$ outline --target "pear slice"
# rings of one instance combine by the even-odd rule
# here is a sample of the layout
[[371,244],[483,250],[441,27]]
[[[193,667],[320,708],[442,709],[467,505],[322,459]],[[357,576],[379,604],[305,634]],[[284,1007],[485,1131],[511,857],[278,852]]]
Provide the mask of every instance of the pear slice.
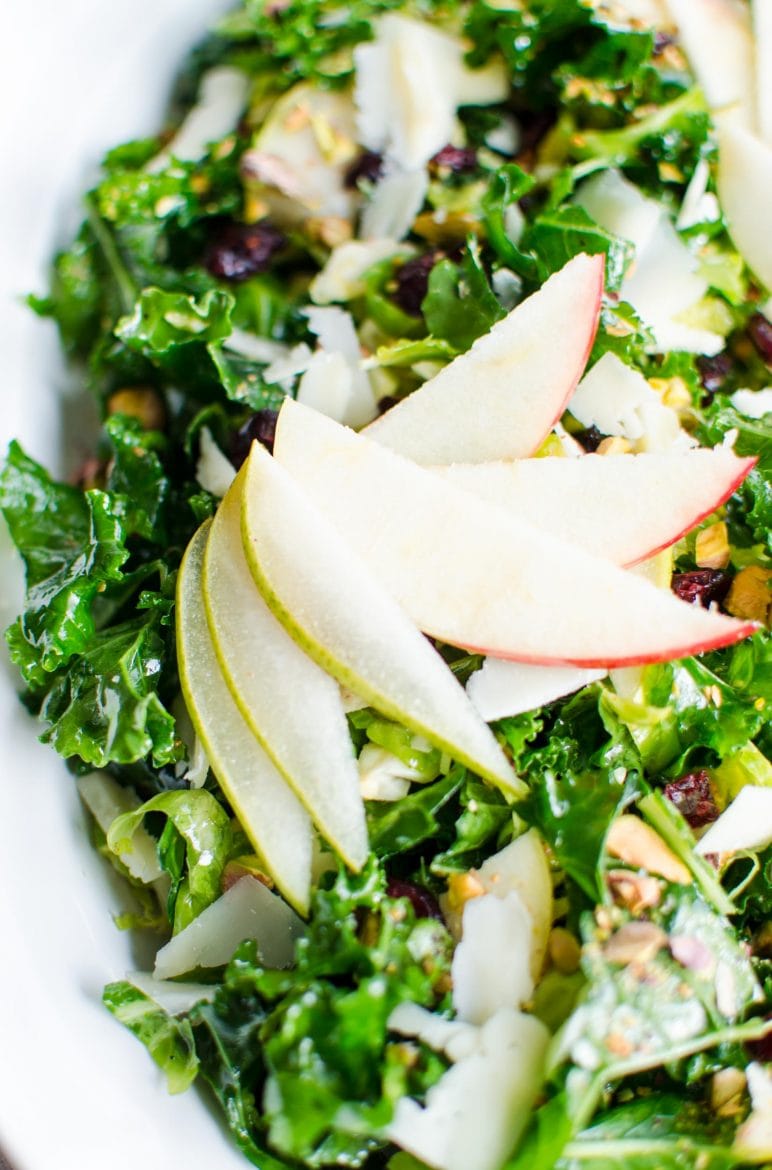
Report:
[[302,648],[343,684],[388,716],[394,718],[514,796],[524,794],[525,786],[515,777],[499,745],[441,658],[323,515],[287,473],[264,449],[255,443],[248,461],[243,496],[243,534],[246,556],[256,582],[268,605]]
[[552,456],[534,459],[480,464],[456,464],[434,470],[456,486],[500,506],[549,533],[625,567],[650,557],[675,541],[723,504],[757,463],[754,458],[741,458],[724,447],[632,455],[589,455],[575,459]]
[[368,854],[366,826],[357,768],[338,685],[300,649],[269,610],[255,586],[243,555],[240,524],[241,501],[244,472],[236,476],[213,521],[204,556],[203,587],[206,615],[216,654],[229,688],[243,716],[269,757],[306,807],[324,837],[353,870],[361,868]]
[[215,775],[253,845],[262,858],[282,895],[301,913],[308,912],[313,844],[311,819],[300,801],[267,757],[239,711],[222,676],[207,623],[202,590],[204,552],[210,527],[209,521],[194,534],[183,559],[178,577],[176,618],[179,673],[186,705]]
[[497,505],[477,498],[368,439],[289,400],[282,404],[274,449],[278,458],[301,486],[306,488],[378,579],[423,631],[445,642],[477,652],[526,662],[604,667],[667,660],[734,642],[755,630],[755,625],[691,606],[640,578],[517,519]]
[[604,256],[579,254],[473,344],[471,349],[453,360],[442,371],[367,427],[368,437],[423,465],[507,459],[532,455],[560,417],[584,370],[598,325],[604,273]]

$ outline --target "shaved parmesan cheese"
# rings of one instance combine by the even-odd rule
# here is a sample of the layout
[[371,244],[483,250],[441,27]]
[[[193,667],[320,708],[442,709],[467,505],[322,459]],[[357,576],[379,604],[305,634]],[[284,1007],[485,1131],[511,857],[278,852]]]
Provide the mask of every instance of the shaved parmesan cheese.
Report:
[[412,1002],[403,1002],[393,1010],[388,1020],[389,1029],[402,1035],[417,1038],[436,1051],[443,1051],[451,1061],[457,1062],[479,1049],[479,1030],[472,1025],[459,1020],[448,1020]]
[[376,40],[358,45],[354,50],[356,119],[359,141],[369,149],[384,153],[408,172],[422,168],[453,136],[456,109],[462,104],[491,104],[505,99],[508,89],[504,66],[498,63],[481,70],[471,70],[464,63],[465,46],[459,39],[426,23],[393,13],[381,17],[375,24]]
[[271,363],[279,361],[287,357],[290,353],[290,347],[285,344],[268,339],[238,328],[233,328],[223,344],[225,348],[257,362]]
[[289,967],[293,962],[295,943],[305,929],[301,918],[277,895],[255,878],[245,875],[157,952],[154,974],[157,979],[167,979],[204,967],[215,967],[227,962],[240,942],[248,939],[256,941],[261,964],[273,968]]
[[721,122],[719,128],[719,158],[717,182],[720,199],[732,240],[749,266],[768,289],[772,289],[772,235],[768,227],[768,194],[772,186],[772,147],[744,129]]
[[401,1098],[386,1132],[388,1138],[436,1170],[499,1170],[515,1146],[525,1126],[542,1086],[549,1032],[539,1020],[504,1007],[480,1029],[477,1049],[453,1065],[427,1093],[425,1108],[410,1098]]
[[707,160],[701,159],[698,163],[686,190],[676,223],[677,230],[684,230],[699,223],[716,221],[720,218],[721,210],[716,196],[707,190],[710,177],[710,168]]
[[[366,744],[359,755],[358,764],[361,794],[365,799],[390,800],[400,799],[407,794],[411,781],[423,779],[423,774],[420,768],[414,767],[402,760],[386,749],[375,744]],[[427,741],[426,747],[416,750],[429,750],[430,746]],[[417,747],[416,741],[420,737],[414,737],[413,744]]]
[[696,846],[696,852],[702,855],[714,853],[718,854],[763,849],[772,843],[772,787],[746,785],[700,839]]
[[740,389],[731,396],[731,400],[736,409],[747,417],[756,419],[763,418],[766,413],[772,412],[772,387],[767,387],[758,391],[754,391],[747,389]]
[[220,499],[225,495],[235,477],[236,471],[233,465],[220,449],[216,443],[208,427],[202,427],[199,433],[199,456],[196,467],[196,478],[201,487]]
[[[136,810],[142,804],[132,789],[124,787],[106,773],[96,772],[78,778],[76,782],[78,793],[102,831],[107,833],[115,819],[122,814]],[[149,885],[159,881],[166,882],[166,876],[159,862],[156,840],[140,825],[133,834],[130,847],[119,854],[119,858],[131,875],[139,881]]]
[[363,210],[361,222],[361,236],[369,242],[384,237],[389,237],[394,240],[402,240],[409,231],[425,200],[428,189],[428,174],[424,169],[410,170],[394,169],[380,180],[374,188],[369,201]]
[[503,899],[511,891],[520,897],[531,918],[532,929],[529,945],[529,965],[532,978],[536,982],[541,972],[553,919],[553,890],[551,872],[541,837],[535,829],[531,829],[488,858],[474,875],[488,893]]
[[568,405],[568,410],[585,427],[596,426],[603,434],[623,436],[639,451],[662,451],[694,446],[694,441],[681,427],[677,412],[664,404],[659,396],[639,372],[628,366],[612,353],[606,353],[581,381]]
[[698,274],[698,262],[681,239],[663,207],[656,201],[646,197],[617,171],[607,170],[589,179],[579,190],[575,200],[602,228],[632,243],[636,256],[624,279],[620,295],[631,304],[644,322],[654,333],[656,351],[680,350],[714,356],[725,346],[724,338],[719,334],[685,324],[682,318],[699,303],[708,291],[708,282]]
[[480,714],[487,722],[529,711],[569,694],[603,677],[605,672],[601,670],[585,670],[581,668],[531,665],[489,657],[484,660],[482,668],[470,677],[466,689],[470,699]]
[[772,6],[768,0],[752,0],[752,12],[756,61],[755,79],[756,83],[757,129],[760,136],[772,148]]
[[315,356],[298,388],[298,400],[351,427],[358,428],[371,421],[377,415],[377,405],[367,372],[362,367],[359,341],[351,314],[338,307],[310,307],[304,310],[311,330],[318,338],[324,357]]
[[365,240],[347,241],[333,249],[324,266],[311,283],[309,293],[312,301],[319,305],[328,305],[335,302],[345,302],[363,294],[365,290],[363,277],[373,265],[391,256],[409,253],[414,249],[398,244],[394,238],[371,237]]
[[186,116],[175,135],[163,151],[154,157],[146,167],[147,171],[154,173],[165,169],[174,158],[183,161],[197,161],[205,156],[210,145],[222,139],[235,128],[248,100],[250,84],[248,76],[241,70],[231,66],[223,65],[211,69],[202,76],[197,102]]
[[471,899],[464,907],[462,924],[463,934],[454,954],[452,965],[453,1005],[460,1019],[481,1025],[500,1009],[519,1007],[530,998],[535,984],[530,969],[533,929],[533,920],[520,895],[509,889],[503,897],[487,894]]
[[299,343],[284,355],[279,357],[268,366],[263,372],[264,381],[271,385],[275,384],[289,389],[298,375],[303,373],[309,366],[312,356],[312,350],[304,343]]
[[153,975],[143,972],[128,972],[126,978],[129,983],[151,999],[168,1014],[174,1016],[188,1013],[197,1003],[213,1001],[218,985],[156,979]]
[[258,187],[261,196],[268,204],[273,219],[291,225],[310,216],[352,218],[359,198],[358,193],[346,187],[346,172],[357,150],[353,103],[348,93],[322,89],[305,82],[295,86],[274,105],[268,118],[257,134],[253,147],[245,152],[242,161],[242,169],[246,179]]

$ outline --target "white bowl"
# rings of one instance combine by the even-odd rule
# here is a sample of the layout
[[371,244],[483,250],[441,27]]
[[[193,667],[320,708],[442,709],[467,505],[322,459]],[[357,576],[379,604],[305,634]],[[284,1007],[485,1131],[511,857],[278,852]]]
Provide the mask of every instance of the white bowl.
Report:
[[[191,1170],[242,1170],[247,1163],[235,1149],[206,1097],[194,1091],[172,1099],[145,1049],[112,1018],[100,1002],[102,986],[133,967],[130,939],[115,928],[111,916],[118,906],[107,868],[91,849],[71,776],[55,754],[35,741],[39,729],[16,700],[17,682],[3,649],[0,653],[0,743],[3,753],[0,793],[0,916],[0,1147],[16,1170],[135,1170],[175,1165]],[[18,303],[26,291],[44,292],[48,259],[56,246],[65,242],[79,221],[78,196],[89,184],[102,151],[125,139],[154,132],[159,127],[175,71],[225,0],[42,0],[35,4],[6,0],[0,7],[0,42],[5,48],[0,80],[3,156],[0,196],[0,453],[17,436],[30,454],[58,472],[85,453],[62,424],[62,414],[72,417],[64,397],[71,380],[60,357],[55,328]],[[22,581],[4,525],[0,519],[0,619],[4,628],[18,612]]]

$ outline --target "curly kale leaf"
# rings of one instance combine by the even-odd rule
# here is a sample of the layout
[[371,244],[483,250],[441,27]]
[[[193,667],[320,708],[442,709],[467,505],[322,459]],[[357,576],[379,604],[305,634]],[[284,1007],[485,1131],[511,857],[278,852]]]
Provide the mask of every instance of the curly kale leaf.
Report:
[[67,669],[56,675],[40,709],[41,717],[50,725],[41,737],[66,758],[77,757],[95,767],[105,767],[108,763],[131,764],[151,754],[157,766],[182,758],[182,747],[175,733],[175,720],[159,697],[158,688],[169,654],[158,611],[151,611],[127,622],[112,626],[92,636],[87,647]]
[[84,494],[76,488],[56,482],[13,441],[0,475],[0,505],[26,567],[25,611],[8,633],[12,657],[29,685],[37,689],[46,686],[46,675],[59,669],[87,648],[95,630],[93,602],[108,583],[122,580],[122,568],[129,555],[125,547],[125,516],[122,502],[99,490]]

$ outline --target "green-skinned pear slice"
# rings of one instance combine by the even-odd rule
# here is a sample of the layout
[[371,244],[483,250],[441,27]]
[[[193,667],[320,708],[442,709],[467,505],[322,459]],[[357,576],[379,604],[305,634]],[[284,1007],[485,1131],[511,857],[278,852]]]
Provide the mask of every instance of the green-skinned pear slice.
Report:
[[495,504],[477,498],[377,444],[292,401],[285,401],[280,413],[274,450],[278,459],[359,554],[373,574],[424,632],[447,643],[476,652],[527,662],[603,667],[668,660],[735,642],[757,627],[683,602],[639,577],[523,522]]
[[261,748],[241,714],[222,675],[208,628],[202,590],[204,552],[210,525],[206,523],[193,537],[183,559],[177,582],[177,641],[180,681],[188,710],[211,767],[241,824],[283,895],[297,909],[305,914],[309,903],[313,841],[312,823],[306,809]]
[[352,868],[360,869],[368,854],[366,826],[357,768],[338,685],[301,650],[266,606],[252,579],[242,548],[240,516],[244,473],[238,475],[215,515],[205,550],[203,572],[206,615],[217,657],[229,688],[243,716],[269,757],[306,807],[323,836]]
[[604,276],[604,257],[580,254],[476,341],[469,351],[455,358],[446,368],[367,427],[368,437],[420,464],[442,464],[525,457],[532,455],[560,417],[584,370],[597,329]]
[[281,466],[255,443],[247,464],[243,500],[243,533],[245,553],[255,580],[267,603],[297,642],[324,669],[387,716],[397,719],[444,751],[509,792],[520,795],[525,787],[515,776],[497,742],[443,661],[331,524]]
[[607,456],[593,454],[576,459],[556,457],[481,464],[457,464],[434,470],[454,485],[496,504],[548,533],[622,566],[634,564],[669,546],[725,502],[755,465],[755,458],[740,458],[726,447],[651,454]]

